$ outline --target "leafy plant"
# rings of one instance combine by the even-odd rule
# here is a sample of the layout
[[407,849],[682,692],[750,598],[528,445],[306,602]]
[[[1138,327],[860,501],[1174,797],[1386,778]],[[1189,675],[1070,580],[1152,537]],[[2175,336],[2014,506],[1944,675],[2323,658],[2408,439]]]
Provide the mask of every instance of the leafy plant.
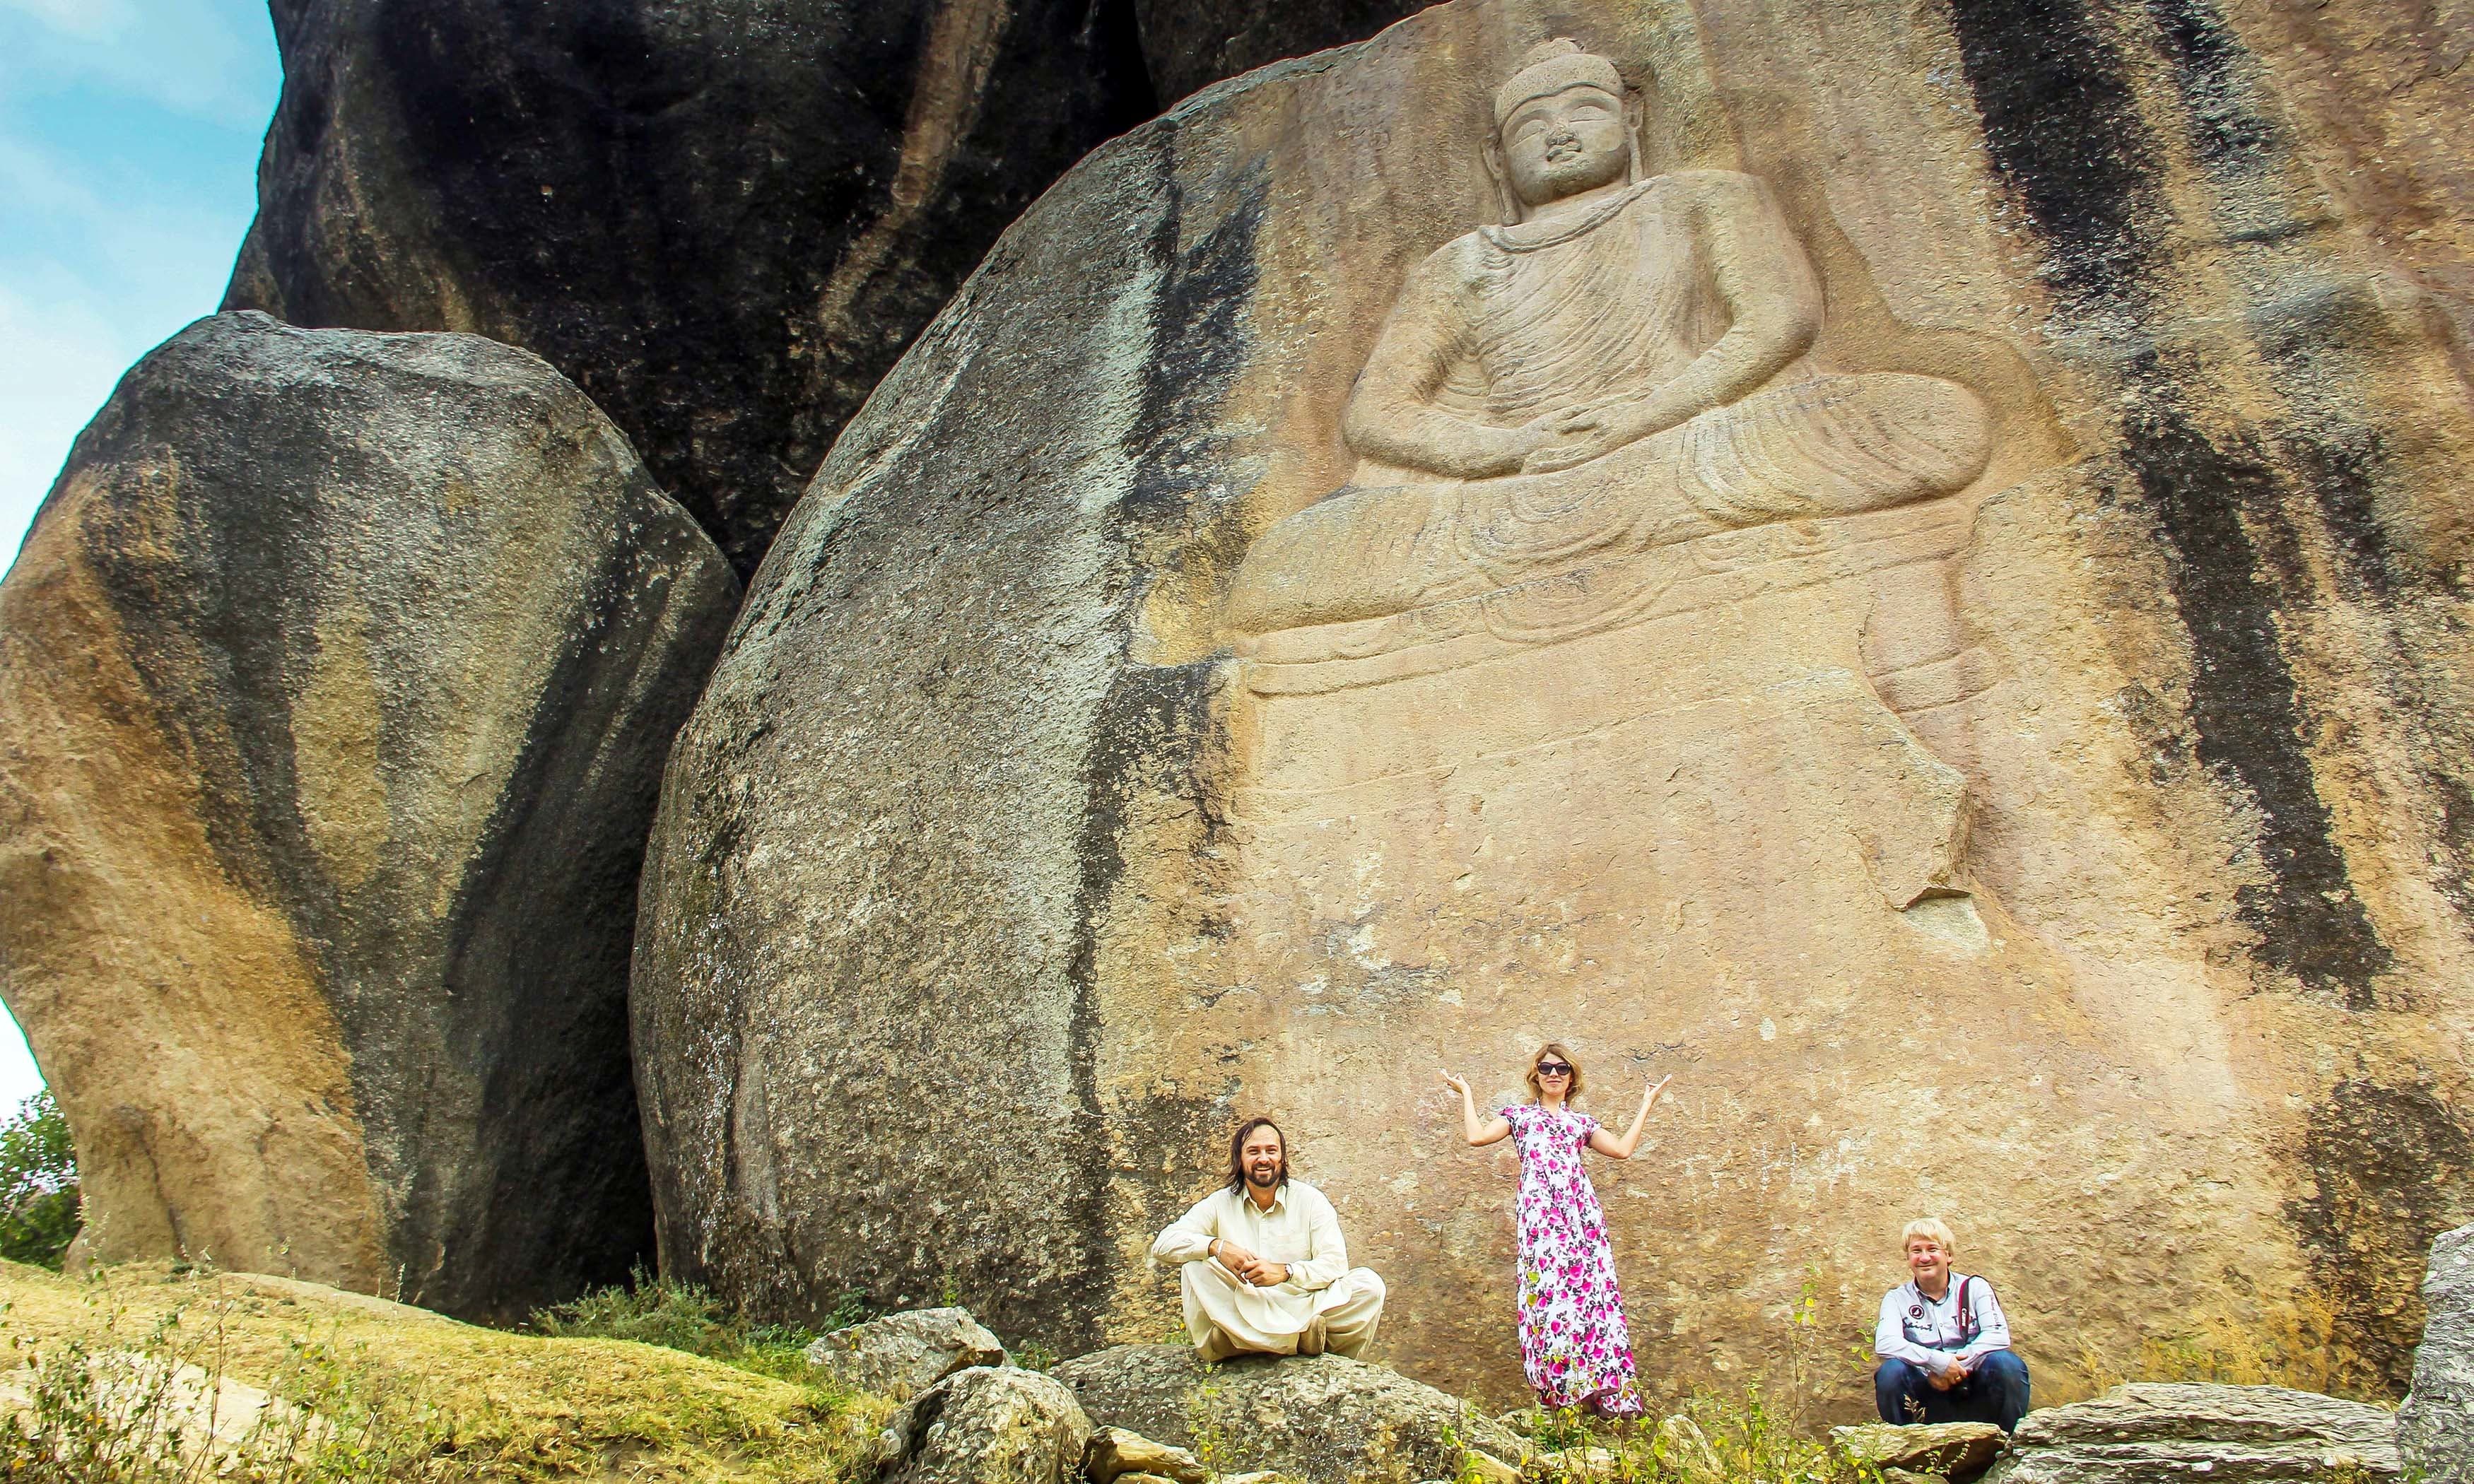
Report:
[[1013,1362],[1023,1369],[1043,1372],[1053,1369],[1058,1358],[1054,1350],[1040,1340],[1031,1339],[1020,1343],[1013,1351]]
[[1543,1474],[1580,1484],[1880,1484],[1878,1470],[1841,1455],[1824,1437],[1800,1427],[1754,1382],[1738,1393],[1697,1391],[1678,1413],[1660,1422],[1613,1422],[1571,1412],[1532,1412],[1516,1419],[1546,1456]]
[[48,1088],[24,1100],[13,1116],[0,1126],[0,1257],[58,1270],[81,1225],[80,1192],[68,1127]]
[[853,1327],[876,1317],[876,1307],[863,1290],[850,1289],[840,1295],[834,1309],[827,1315],[821,1327],[821,1332],[829,1333]]

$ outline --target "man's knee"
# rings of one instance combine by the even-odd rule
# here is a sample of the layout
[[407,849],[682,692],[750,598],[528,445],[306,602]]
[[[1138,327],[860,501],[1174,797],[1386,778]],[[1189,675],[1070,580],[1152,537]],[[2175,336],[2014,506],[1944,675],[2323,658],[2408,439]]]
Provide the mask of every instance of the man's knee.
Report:
[[1360,1267],[1350,1270],[1347,1275],[1359,1292],[1379,1306],[1387,1297],[1387,1288],[1379,1275],[1371,1269]]
[[1883,1422],[1902,1424],[1922,1421],[1921,1395],[1928,1384],[1928,1377],[1922,1368],[1904,1360],[1893,1357],[1882,1360],[1875,1375],[1877,1409]]
[[1988,1378],[2023,1388],[2028,1384],[2028,1372],[2024,1360],[2014,1352],[2004,1350],[1985,1352],[1978,1361],[1978,1369]]
[[1928,1374],[1920,1367],[1900,1358],[1890,1358],[1882,1361],[1876,1371],[1876,1388],[1885,1387],[1905,1391],[1929,1383]]

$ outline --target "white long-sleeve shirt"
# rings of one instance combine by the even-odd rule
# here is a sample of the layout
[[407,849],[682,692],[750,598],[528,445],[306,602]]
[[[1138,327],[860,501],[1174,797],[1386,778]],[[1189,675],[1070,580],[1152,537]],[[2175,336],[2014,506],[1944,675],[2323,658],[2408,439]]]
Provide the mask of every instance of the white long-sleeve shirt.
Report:
[[1289,1280],[1274,1288],[1309,1293],[1325,1289],[1350,1269],[1335,1208],[1319,1190],[1292,1178],[1279,1188],[1268,1212],[1257,1209],[1248,1195],[1222,1187],[1197,1204],[1158,1235],[1151,1250],[1154,1260],[1176,1264],[1207,1259],[1212,1241],[1224,1238],[1265,1259],[1287,1265]]
[[[1953,1272],[1941,1301],[1928,1299],[1912,1281],[1885,1294],[1880,1306],[1875,1337],[1877,1358],[1904,1360],[1937,1372],[1955,1358],[1972,1360],[1982,1353],[2010,1348],[2011,1341],[2005,1319],[1991,1284],[1983,1279]],[[1972,1339],[1958,1304],[1963,1291],[1977,1329]]]

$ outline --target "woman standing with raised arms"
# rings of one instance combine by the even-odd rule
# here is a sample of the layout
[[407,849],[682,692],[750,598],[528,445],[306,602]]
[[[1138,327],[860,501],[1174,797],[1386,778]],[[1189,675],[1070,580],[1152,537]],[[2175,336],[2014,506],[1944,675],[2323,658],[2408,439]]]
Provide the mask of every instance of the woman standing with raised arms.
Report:
[[1519,1268],[1518,1325],[1524,1371],[1542,1406],[1551,1410],[1585,1409],[1609,1417],[1638,1417],[1644,1406],[1637,1390],[1628,1330],[1602,1209],[1580,1158],[1584,1146],[1614,1160],[1629,1159],[1637,1147],[1650,1108],[1672,1077],[1649,1087],[1630,1127],[1619,1138],[1567,1104],[1584,1088],[1581,1070],[1565,1046],[1549,1042],[1536,1054],[1526,1079],[1532,1098],[1482,1122],[1467,1082],[1446,1071],[1443,1083],[1461,1095],[1467,1141],[1480,1148],[1513,1136],[1521,1163],[1516,1209]]

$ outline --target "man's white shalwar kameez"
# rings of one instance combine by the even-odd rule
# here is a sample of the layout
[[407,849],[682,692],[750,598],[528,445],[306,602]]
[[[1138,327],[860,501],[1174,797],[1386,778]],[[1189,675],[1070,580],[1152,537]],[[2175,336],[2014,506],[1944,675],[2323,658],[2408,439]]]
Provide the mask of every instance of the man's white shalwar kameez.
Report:
[[[1154,1261],[1179,1264],[1185,1324],[1203,1361],[1218,1361],[1241,1352],[1313,1353],[1322,1349],[1349,1357],[1359,1354],[1375,1335],[1385,1294],[1383,1282],[1370,1268],[1349,1268],[1337,1214],[1328,1200],[1316,1188],[1291,1179],[1278,1188],[1269,1211],[1258,1209],[1247,1194],[1223,1187],[1199,1203],[1158,1236],[1151,1251]],[[1287,1265],[1288,1281],[1269,1288],[1247,1284],[1209,1254],[1212,1242],[1225,1239],[1263,1259]]]

